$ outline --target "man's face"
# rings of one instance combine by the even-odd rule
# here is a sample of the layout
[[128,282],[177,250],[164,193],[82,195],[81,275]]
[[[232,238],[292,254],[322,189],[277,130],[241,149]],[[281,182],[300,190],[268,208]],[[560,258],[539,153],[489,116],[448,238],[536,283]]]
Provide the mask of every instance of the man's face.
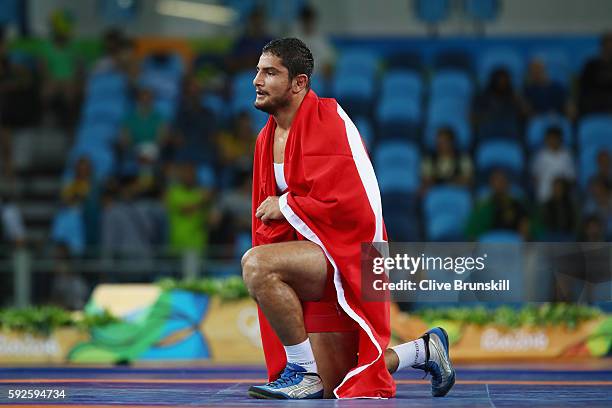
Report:
[[257,73],[253,81],[256,91],[256,98],[254,104],[256,108],[270,114],[274,114],[280,109],[289,105],[291,100],[291,81],[289,81],[289,76],[287,68],[283,65],[280,58],[269,53],[263,53],[260,57],[257,67]]

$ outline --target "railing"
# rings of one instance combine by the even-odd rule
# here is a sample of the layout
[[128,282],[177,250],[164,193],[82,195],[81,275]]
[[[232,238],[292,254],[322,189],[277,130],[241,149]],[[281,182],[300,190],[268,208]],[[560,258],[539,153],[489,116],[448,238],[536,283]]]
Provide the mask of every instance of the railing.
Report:
[[[33,295],[37,283],[35,276],[39,274],[51,274],[57,272],[59,266],[81,276],[97,276],[99,282],[112,282],[147,281],[152,282],[163,277],[191,279],[208,276],[220,277],[240,274],[240,260],[221,255],[228,252],[228,247],[212,247],[205,256],[195,251],[184,251],[180,253],[169,253],[165,248],[154,252],[152,256],[124,256],[119,259],[101,256],[95,251],[90,251],[83,257],[72,259],[60,259],[26,248],[14,248],[0,247],[0,280],[3,293],[12,292],[12,305],[16,307],[25,307],[34,303]],[[9,306],[4,298],[1,302],[5,306]]]

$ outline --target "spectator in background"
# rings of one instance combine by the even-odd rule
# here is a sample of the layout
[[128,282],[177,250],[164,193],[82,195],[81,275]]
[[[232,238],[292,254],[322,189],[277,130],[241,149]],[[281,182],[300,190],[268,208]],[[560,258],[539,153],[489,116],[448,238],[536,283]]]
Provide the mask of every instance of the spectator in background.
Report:
[[600,55],[587,62],[581,73],[579,81],[579,111],[580,115],[585,115],[591,113],[608,113],[612,112],[612,30],[603,34],[600,44]]
[[506,68],[497,68],[491,74],[486,89],[475,96],[472,108],[472,117],[480,138],[511,137],[517,137],[520,133],[521,122],[524,110],[524,105],[519,96],[514,90],[511,77]]
[[422,189],[427,190],[431,185],[450,184],[468,187],[471,184],[473,175],[473,165],[470,157],[466,154],[461,154],[456,147],[455,134],[451,128],[443,127],[438,130],[436,141],[436,149],[434,153],[426,156],[423,160],[422,165]]
[[21,211],[18,205],[14,202],[13,193],[0,191],[0,237],[2,238],[2,242],[8,244],[12,247],[23,247],[26,242],[26,231]]
[[35,101],[39,99],[38,90],[32,66],[28,68],[27,64],[17,64],[11,61],[3,30],[0,26],[0,176],[12,177],[13,171],[12,154],[12,134],[16,128],[28,126],[35,123],[37,119],[38,107]]
[[553,241],[575,241],[578,227],[578,212],[577,207],[571,193],[571,189],[572,181],[559,177],[553,180],[551,196],[544,204],[541,208],[541,217],[546,233],[546,240]]
[[51,240],[56,246],[61,245],[65,245],[72,257],[78,257],[83,255],[85,250],[85,229],[84,225],[80,197],[72,191],[67,191],[62,193],[62,206],[53,219],[51,230]]
[[119,175],[134,172],[134,168],[139,157],[147,160],[152,157],[155,161],[158,157],[160,144],[166,143],[167,135],[167,123],[163,116],[154,109],[154,96],[152,90],[145,88],[140,88],[137,93],[136,107],[129,113],[124,121],[119,141],[118,148]]
[[612,195],[611,186],[604,178],[594,177],[589,184],[589,189],[583,208],[583,214],[587,220],[590,217],[596,217],[600,222],[603,232],[604,237],[609,240],[612,239]]
[[76,53],[73,48],[71,40],[73,25],[69,14],[64,11],[56,11],[50,16],[51,41],[45,44],[43,51],[44,71],[44,83],[42,95],[44,111],[53,113],[54,117],[50,118],[53,124],[57,124],[68,131],[75,122],[79,113],[78,109],[82,85],[83,73]]
[[152,243],[155,235],[155,226],[149,215],[136,205],[137,179],[134,175],[121,177],[117,182],[111,181],[104,192],[103,199],[103,209],[101,221],[101,244],[102,256],[104,260],[120,259],[137,261],[141,263],[140,267],[145,271],[153,255]]
[[589,215],[584,218],[580,241],[585,242],[605,242],[605,229],[602,222],[600,218],[594,215]]
[[101,188],[99,182],[95,179],[90,158],[86,156],[82,156],[77,161],[74,168],[74,176],[64,184],[62,191],[62,195],[75,197],[81,203],[85,237],[85,242],[88,247],[94,247],[98,245],[100,240],[100,210]]
[[231,74],[244,70],[254,70],[261,54],[263,47],[273,38],[268,34],[267,20],[263,9],[259,8],[255,8],[250,14],[244,31],[237,39],[230,56],[229,56],[226,64]]
[[484,199],[477,203],[468,220],[466,233],[469,238],[474,240],[486,232],[494,230],[510,230],[518,233],[526,240],[532,236],[532,228],[527,206],[518,199],[512,196],[510,192],[510,187],[507,175],[501,170],[494,170],[490,176],[490,181],[491,193]]
[[216,122],[215,117],[211,111],[202,105],[203,89],[195,75],[189,75],[183,81],[184,86],[177,114],[171,129],[168,141],[164,148],[163,158],[175,162],[183,162],[188,161],[200,164],[205,163],[212,164],[217,156],[215,149],[214,136],[216,132]]
[[532,163],[532,175],[535,181],[536,196],[538,203],[544,203],[551,197],[553,188],[553,183],[556,178],[562,177],[569,181],[574,181],[576,176],[575,164],[571,153],[563,144],[562,132],[560,128],[556,127],[551,127],[547,130],[544,142],[544,146],[536,155]]
[[244,111],[238,114],[234,119],[233,128],[231,132],[222,132],[217,135],[217,148],[219,155],[219,169],[218,174],[221,174],[222,181],[221,185],[227,185],[236,184],[235,180],[237,173],[251,169],[257,135],[254,131],[251,117],[248,112]]
[[197,185],[196,168],[193,163],[184,163],[178,166],[178,182],[171,183],[166,192],[165,202],[169,218],[170,236],[170,243],[173,249],[181,253],[185,251],[195,251],[200,255],[207,247],[209,227],[208,220],[212,196],[212,192]]
[[600,150],[597,155],[596,160],[597,166],[596,171],[593,178],[597,178],[603,180],[607,185],[612,186],[612,166],[610,154],[609,150]]
[[543,62],[536,59],[529,64],[528,73],[524,90],[524,95],[527,106],[528,114],[535,115],[551,113],[566,114],[571,117],[575,116],[568,97],[567,91],[563,85],[550,79]]
[[[210,223],[214,226],[211,232],[211,239],[216,244],[221,244],[230,245],[234,244],[237,236],[241,234],[251,234],[251,203],[252,197],[251,193],[252,175],[250,171],[242,171],[237,177],[237,182],[234,188],[227,189],[223,191],[213,210],[213,216]],[[234,254],[228,253],[227,256],[231,256]]]
[[79,311],[83,310],[89,295],[89,288],[84,278],[80,275],[74,272],[72,268],[72,259],[71,252],[68,245],[59,243],[54,250],[54,264],[53,279],[51,283],[51,303],[57,306],[73,310]]
[[330,79],[333,73],[333,67],[335,56],[335,51],[329,38],[318,30],[318,15],[316,9],[307,4],[301,10],[299,17],[299,26],[291,33],[290,37],[295,37],[300,39],[309,47],[316,62],[313,73],[323,75],[323,78]]

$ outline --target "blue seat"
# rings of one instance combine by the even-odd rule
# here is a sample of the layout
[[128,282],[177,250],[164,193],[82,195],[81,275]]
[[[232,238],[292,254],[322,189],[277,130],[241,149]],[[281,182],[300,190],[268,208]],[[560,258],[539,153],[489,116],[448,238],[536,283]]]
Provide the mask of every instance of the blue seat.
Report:
[[463,238],[465,224],[472,207],[472,200],[468,190],[460,187],[441,186],[430,189],[427,193],[424,200],[425,230],[427,239],[435,241],[446,240],[454,240]]
[[437,24],[444,20],[448,17],[450,9],[449,0],[417,0],[414,2],[415,14],[418,19],[428,24]]
[[76,142],[78,144],[85,144],[93,146],[99,146],[103,148],[109,148],[113,146],[117,140],[119,135],[118,126],[115,124],[103,121],[98,121],[94,122],[84,122],[78,127]]
[[571,147],[573,143],[571,125],[568,119],[559,115],[539,115],[530,120],[527,129],[527,145],[529,149],[536,150],[542,147],[547,129],[554,126],[561,129],[563,136],[563,141],[566,147]]
[[481,23],[493,21],[498,17],[500,9],[499,0],[465,0],[464,5],[466,14],[471,18]]
[[381,98],[385,98],[408,95],[414,96],[415,98],[422,99],[424,86],[422,76],[414,71],[406,70],[391,70],[393,71],[388,71],[382,79],[381,88]]
[[156,98],[171,99],[178,99],[180,95],[180,79],[171,76],[164,72],[158,71],[146,71],[141,73],[138,80],[140,86],[151,90]]
[[420,152],[414,143],[398,141],[382,141],[374,151],[374,163],[381,193],[398,192],[409,193],[413,193],[418,189],[420,182]]
[[433,65],[434,70],[444,70],[448,69],[461,71],[467,74],[474,72],[474,64],[472,55],[468,51],[459,49],[448,49],[439,52],[434,56]]
[[449,115],[462,117],[467,119],[469,115],[469,100],[460,97],[450,96],[440,96],[442,97],[431,98],[429,102],[427,117],[429,121],[434,121],[439,118],[447,118]]
[[400,242],[419,241],[421,228],[418,215],[418,199],[416,194],[399,192],[387,192],[381,194],[383,211],[388,238],[393,241]]
[[612,115],[608,114],[593,114],[595,115],[590,115],[579,121],[577,134],[578,138],[578,145],[579,149],[584,149],[590,146],[599,147],[606,147],[612,149]]
[[119,98],[115,100],[103,99],[88,99],[84,104],[82,117],[84,121],[91,123],[98,122],[105,122],[113,124],[118,124],[123,120],[127,113],[127,102],[124,98]]
[[125,76],[119,73],[113,72],[106,72],[104,73],[96,74],[89,77],[87,85],[86,98],[121,98],[125,96],[127,91],[127,80]]
[[493,169],[498,168],[504,169],[512,179],[519,179],[524,170],[525,164],[525,160],[523,152],[518,142],[509,140],[489,140],[480,144],[476,151],[476,167],[481,176],[487,177],[489,172]]
[[431,82],[431,93],[430,98],[434,99],[442,97],[452,97],[461,98],[469,104],[472,98],[474,87],[471,79],[465,72],[451,69],[437,71],[434,75]]
[[481,54],[478,63],[478,78],[480,83],[483,88],[487,85],[491,74],[494,70],[500,67],[506,68],[510,74],[514,87],[518,88],[522,87],[525,67],[525,62],[522,56],[513,48],[503,48],[492,48],[485,51]]
[[415,138],[418,132],[422,116],[421,109],[422,105],[420,100],[414,97],[408,96],[386,98],[380,101],[376,113],[376,118],[378,126],[378,133],[379,137],[384,138],[400,137],[409,138]]
[[0,0],[0,25],[6,25],[15,24],[19,23],[20,16],[23,12],[20,5],[21,1],[19,0]]
[[333,94],[343,108],[352,116],[363,115],[370,115],[374,96],[374,81],[363,75],[359,74],[347,74],[345,75],[338,75],[333,79],[332,90]]
[[378,69],[379,63],[379,59],[377,55],[371,52],[364,50],[348,49],[340,54],[335,67],[336,75],[340,77],[347,75],[355,75],[364,77],[373,80]]
[[205,93],[200,100],[201,106],[205,108],[210,110],[216,117],[220,118],[227,119],[228,109],[226,101],[218,95],[209,93]]
[[154,107],[155,111],[159,113],[166,121],[172,121],[176,113],[177,106],[177,102],[175,100],[162,98],[159,98],[154,101]]
[[572,75],[572,70],[568,53],[564,50],[560,48],[540,48],[532,51],[530,55],[531,60],[536,59],[542,61],[545,66],[549,76],[549,78],[567,87],[570,83]]
[[232,95],[242,95],[250,93],[255,97],[255,88],[253,82],[256,73],[251,70],[246,70],[248,71],[243,71],[235,75],[232,80]]
[[215,171],[213,166],[209,164],[202,164],[197,167],[196,172],[196,176],[198,185],[210,189],[214,189],[216,184],[216,180]]
[[388,55],[386,59],[386,68],[389,70],[409,70],[417,72],[421,72],[424,67],[422,55],[416,52],[406,51],[400,52],[394,52]]

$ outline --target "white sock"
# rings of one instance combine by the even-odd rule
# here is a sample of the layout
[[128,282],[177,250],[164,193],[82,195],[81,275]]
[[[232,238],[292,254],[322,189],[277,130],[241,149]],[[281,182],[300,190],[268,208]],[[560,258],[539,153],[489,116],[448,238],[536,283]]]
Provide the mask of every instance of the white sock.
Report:
[[287,358],[287,362],[290,363],[296,364],[304,368],[307,372],[314,373],[318,373],[317,366],[309,339],[307,338],[304,342],[294,345],[288,346],[284,346]]
[[411,367],[417,364],[421,364],[426,362],[426,352],[424,340],[420,337],[419,339],[398,345],[392,348],[398,356],[399,360],[398,371],[406,367]]

